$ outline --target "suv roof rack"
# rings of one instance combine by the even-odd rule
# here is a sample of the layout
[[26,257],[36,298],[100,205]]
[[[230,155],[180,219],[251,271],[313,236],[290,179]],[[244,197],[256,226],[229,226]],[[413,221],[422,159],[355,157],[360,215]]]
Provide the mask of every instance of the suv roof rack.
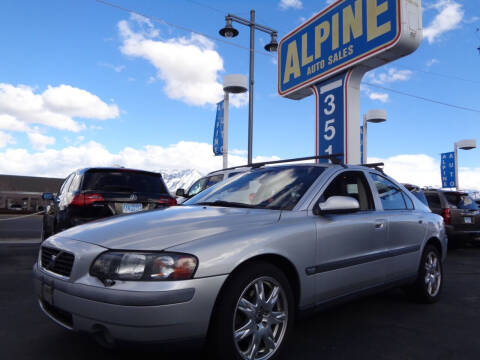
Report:
[[262,167],[266,165],[277,164],[289,162],[294,162],[310,160],[322,159],[326,159],[330,160],[332,164],[339,165],[346,167],[344,163],[338,158],[344,155],[343,153],[336,153],[338,154],[333,154],[318,156],[314,156],[298,158],[293,158],[281,160],[277,160],[264,162],[255,163],[243,165],[222,169],[223,171],[228,170],[236,169],[246,167],[257,168]]
[[383,168],[384,164],[383,162],[380,162],[376,163],[372,163],[362,164],[359,166],[369,167],[367,168],[372,168],[383,173],[384,173]]

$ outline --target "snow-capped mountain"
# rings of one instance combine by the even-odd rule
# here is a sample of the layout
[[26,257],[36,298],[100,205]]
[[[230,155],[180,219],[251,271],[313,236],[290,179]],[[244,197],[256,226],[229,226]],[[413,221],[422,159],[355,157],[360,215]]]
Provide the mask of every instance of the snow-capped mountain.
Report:
[[162,175],[163,178],[169,190],[174,195],[177,189],[182,188],[186,190],[197,180],[204,176],[205,174],[195,169],[160,169],[159,171]]

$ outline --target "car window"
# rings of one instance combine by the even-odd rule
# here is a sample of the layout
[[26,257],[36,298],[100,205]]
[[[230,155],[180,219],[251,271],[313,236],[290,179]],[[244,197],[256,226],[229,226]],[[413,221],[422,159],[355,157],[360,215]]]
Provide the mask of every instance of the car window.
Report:
[[222,174],[218,174],[220,175],[214,175],[209,177],[206,186],[207,188],[214,185],[223,180],[224,175]]
[[230,178],[241,173],[242,172],[233,172],[229,173],[227,177]]
[[69,189],[68,187],[68,192],[72,192],[78,190],[79,190],[80,181],[81,179],[81,175],[77,175],[79,174],[75,175],[70,184]]
[[407,208],[401,189],[390,181],[383,177],[373,173],[371,175],[377,189],[384,210],[403,210]]
[[71,174],[70,174],[61,186],[59,191],[58,196],[60,196],[64,194],[64,192],[66,192],[70,185],[70,183],[74,175],[74,173],[73,173]]
[[425,194],[426,197],[428,202],[428,206],[431,208],[442,208],[441,201],[439,195],[435,193],[429,193]]
[[192,197],[195,195],[196,195],[205,189],[207,184],[208,178],[205,177],[198,180],[193,184],[190,187],[187,193],[187,197]]
[[120,192],[155,193],[168,193],[160,174],[127,170],[119,170],[99,169],[97,170],[91,170],[85,173],[82,185],[83,190],[107,191],[116,192]]
[[455,192],[445,192],[444,194],[446,198],[450,205],[459,209],[478,210],[478,206],[476,203],[469,195]]
[[336,177],[329,185],[320,198],[319,202],[323,202],[332,196],[347,196],[355,198],[360,203],[360,210],[374,210],[374,203],[370,188],[364,174],[361,172],[346,171]]
[[407,209],[412,210],[414,209],[414,205],[413,202],[408,195],[402,192],[403,197],[404,195],[405,204],[406,202]]
[[324,167],[310,166],[282,166],[280,167],[272,167],[257,169],[217,186],[204,196],[200,195],[184,203],[187,205],[192,205],[197,204],[202,205],[209,204],[223,206],[246,207],[285,210],[292,210],[305,193],[324,170]]

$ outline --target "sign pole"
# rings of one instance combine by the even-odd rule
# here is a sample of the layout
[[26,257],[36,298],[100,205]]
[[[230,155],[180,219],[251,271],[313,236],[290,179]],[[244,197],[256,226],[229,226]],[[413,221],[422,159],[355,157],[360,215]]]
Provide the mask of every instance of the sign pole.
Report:
[[223,169],[228,168],[228,132],[229,110],[229,93],[225,91],[224,94],[224,115],[223,136]]

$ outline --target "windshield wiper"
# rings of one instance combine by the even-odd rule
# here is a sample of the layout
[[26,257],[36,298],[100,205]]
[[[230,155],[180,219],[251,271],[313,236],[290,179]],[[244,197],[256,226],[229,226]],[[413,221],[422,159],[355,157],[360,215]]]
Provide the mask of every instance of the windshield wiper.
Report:
[[220,200],[215,200],[217,201],[209,202],[199,202],[195,204],[198,205],[204,205],[213,206],[230,207],[249,208],[255,208],[258,206],[242,203],[236,202],[232,202]]

